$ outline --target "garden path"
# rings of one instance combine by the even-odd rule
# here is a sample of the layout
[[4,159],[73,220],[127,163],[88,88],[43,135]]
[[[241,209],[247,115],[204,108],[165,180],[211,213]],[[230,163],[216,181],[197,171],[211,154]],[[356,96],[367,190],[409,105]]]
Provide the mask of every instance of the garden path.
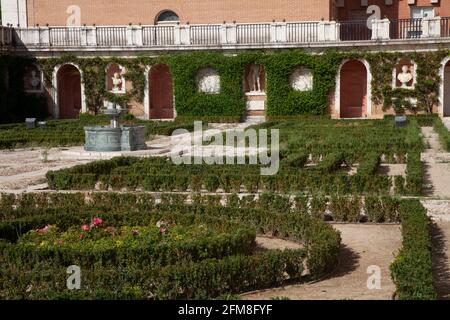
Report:
[[[424,194],[428,196],[440,198],[439,200],[434,200],[430,199],[422,201],[430,216],[433,220],[432,230],[433,254],[433,271],[435,284],[439,299],[450,299],[450,201],[445,199],[450,199],[450,154],[444,151],[439,141],[439,137],[432,127],[425,127],[421,129],[425,140],[428,145],[428,149],[421,155],[424,162],[425,174],[425,189]],[[444,124],[450,129],[450,121],[443,120]]]
[[[146,144],[151,148],[145,151],[129,152],[96,153],[90,152],[85,152],[82,146],[62,148],[34,148],[0,151],[0,192],[8,192],[17,193],[33,191],[45,189],[49,186],[46,183],[45,176],[48,171],[72,167],[76,165],[89,163],[89,162],[101,159],[108,159],[119,156],[132,156],[143,157],[167,155],[173,149],[175,145],[171,138],[167,136],[156,136]],[[216,131],[206,130],[203,135],[213,134],[217,132],[224,132],[238,128],[245,128],[252,124],[246,123],[235,124],[233,123],[228,123],[224,124],[209,124],[210,128]],[[178,136],[181,141],[188,143],[193,139],[195,144],[201,146],[201,141],[196,141],[192,138],[194,133],[187,133]]]
[[[332,300],[349,299],[361,299],[378,300],[391,299],[395,290],[395,287],[390,277],[389,267],[402,243],[400,225],[347,224],[334,224],[335,228],[341,232],[343,244],[341,248],[340,263],[337,270],[323,280],[313,283],[307,284],[291,285],[280,288],[265,290],[242,295],[243,299],[253,300],[268,299],[275,297],[287,297],[291,299],[314,300],[328,299]],[[367,281],[371,275],[368,271],[368,266],[379,266],[381,271],[381,289],[367,289]]]
[[422,161],[424,162],[425,174],[425,182],[424,195],[431,197],[436,197],[450,199],[450,154],[445,152],[444,151],[439,141],[439,137],[432,127],[422,127],[422,134],[429,147],[422,154]]

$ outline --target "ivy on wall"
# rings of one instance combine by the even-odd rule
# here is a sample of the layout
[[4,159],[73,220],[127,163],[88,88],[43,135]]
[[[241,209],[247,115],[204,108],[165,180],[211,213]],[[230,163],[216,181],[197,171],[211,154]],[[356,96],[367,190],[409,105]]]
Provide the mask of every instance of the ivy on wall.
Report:
[[[176,111],[179,116],[213,117],[228,118],[235,118],[239,119],[243,114],[245,110],[245,102],[242,88],[243,84],[243,70],[245,62],[248,58],[248,54],[244,54],[237,56],[227,56],[220,53],[209,52],[205,53],[199,53],[168,55],[161,57],[159,63],[166,63],[169,67],[173,76]],[[221,88],[220,93],[216,94],[205,93],[199,92],[197,82],[197,73],[206,66],[217,71],[220,77]],[[256,57],[260,54],[252,54]]]
[[[104,100],[119,104],[124,108],[131,100],[142,102],[144,97],[145,79],[145,66],[140,63],[138,59],[129,59],[113,57],[107,58],[100,57],[90,58],[81,58],[74,56],[67,55],[56,58],[42,59],[38,61],[43,70],[47,87],[52,87],[53,73],[56,66],[71,63],[77,66],[83,74],[83,80],[86,102],[89,109],[94,112],[97,113],[103,104]],[[124,76],[126,81],[132,82],[132,89],[125,94],[114,94],[107,91],[106,86],[106,69],[111,63],[116,63],[126,68]]]
[[47,107],[47,102],[48,100],[45,94],[26,93],[23,84],[23,78],[26,66],[35,62],[35,59],[17,58],[4,55],[0,55],[0,123],[22,122],[27,117],[45,118],[48,116]]
[[[308,54],[302,51],[285,51],[267,56],[266,62],[267,82],[267,114],[270,116],[286,116],[303,114],[316,115],[321,115],[327,113],[328,101],[328,95],[335,85],[335,76],[342,59],[341,54],[334,52],[328,52],[322,55],[314,55]],[[290,77],[296,68],[301,66],[311,70],[313,74],[313,89],[310,91],[295,91],[292,87],[290,81]]]
[[[15,90],[8,90],[5,82],[0,82],[0,93],[8,92],[0,97],[2,122],[17,120],[43,105],[42,97],[23,93],[23,73],[26,65],[32,63],[40,64],[44,73],[46,85],[51,86],[55,67],[67,63],[76,64],[82,71],[87,106],[96,113],[106,100],[125,106],[132,101],[143,102],[146,83],[146,67],[161,63],[168,64],[173,78],[175,102],[177,115],[183,117],[208,117],[237,120],[245,114],[245,99],[243,84],[246,66],[255,63],[262,65],[266,73],[267,112],[268,116],[290,116],[306,114],[318,115],[327,113],[329,95],[335,87],[336,75],[342,62],[347,59],[364,59],[369,62],[372,75],[372,99],[375,104],[382,105],[384,110],[393,108],[398,112],[405,108],[417,111],[431,112],[433,107],[438,104],[440,78],[439,71],[443,59],[450,54],[447,50],[423,52],[401,53],[343,52],[327,51],[317,55],[313,55],[300,50],[287,50],[275,52],[249,51],[233,55],[225,55],[219,52],[207,52],[164,54],[155,58],[143,56],[134,58],[105,57],[85,58],[70,56],[64,56],[39,60],[4,56],[0,57],[0,77],[4,80],[9,65],[13,65],[9,73],[9,86]],[[410,59],[417,64],[415,90],[392,88],[392,72],[400,58]],[[106,67],[112,63],[116,63],[126,68],[125,79],[132,84],[132,89],[120,96],[106,91]],[[197,87],[197,75],[199,70],[207,67],[217,70],[221,80],[221,92],[217,94],[200,93]],[[313,87],[311,91],[299,92],[291,88],[290,75],[299,66],[306,67],[313,72]],[[11,114],[15,112],[19,115],[7,118],[3,115],[8,109]],[[413,107],[409,102],[410,97],[417,99],[417,106]]]
[[[435,52],[390,53],[385,52],[365,54],[363,57],[370,63],[373,80],[372,81],[372,98],[375,103],[383,106],[383,110],[394,108],[397,113],[403,113],[405,108],[414,112],[423,111],[428,113],[432,112],[433,106],[437,105],[439,97],[440,74],[439,73],[443,59],[450,54],[450,51],[443,50]],[[403,58],[408,59],[416,63],[417,67],[416,74],[416,82],[414,90],[398,88],[392,88],[392,71],[396,66],[398,60]],[[417,106],[413,106],[410,102],[410,98],[417,99]]]

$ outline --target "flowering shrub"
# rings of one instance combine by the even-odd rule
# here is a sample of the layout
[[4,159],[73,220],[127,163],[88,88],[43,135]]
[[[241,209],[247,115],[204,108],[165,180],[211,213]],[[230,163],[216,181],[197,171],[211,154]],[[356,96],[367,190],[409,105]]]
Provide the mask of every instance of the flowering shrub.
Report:
[[[81,201],[79,195],[71,194],[45,199],[40,195],[1,198],[0,205],[8,212],[0,219],[0,237],[29,230],[14,243],[0,243],[0,298],[61,299],[130,299],[212,298],[225,293],[236,293],[281,285],[287,280],[301,280],[306,265],[312,279],[318,277],[336,267],[340,244],[340,235],[329,225],[293,208],[287,197],[271,194],[263,194],[257,202],[251,197],[244,199],[236,207],[230,200],[230,207],[221,207],[217,197],[195,197],[193,205],[186,205],[178,197],[166,197],[165,203],[156,205],[148,195],[138,194],[93,193]],[[255,230],[287,236],[304,244],[304,248],[297,250],[255,250]],[[67,277],[66,267],[74,264],[82,267],[82,290],[68,291],[65,285]],[[6,209],[12,207],[22,207],[23,212]]]
[[106,227],[102,219],[93,218],[90,225],[86,224],[71,227],[63,233],[55,226],[46,226],[41,229],[30,231],[17,241],[17,247],[23,258],[27,257],[34,261],[36,259],[57,257],[58,261],[65,261],[70,264],[75,260],[82,265],[87,265],[101,261],[102,264],[113,263],[124,264],[132,262],[154,265],[165,265],[174,263],[184,260],[196,261],[207,258],[219,258],[232,254],[250,254],[255,248],[255,232],[250,228],[236,225],[233,230],[228,229],[223,230],[202,224],[195,224],[187,226],[170,225],[161,220],[154,226],[124,226],[118,227],[110,226]]

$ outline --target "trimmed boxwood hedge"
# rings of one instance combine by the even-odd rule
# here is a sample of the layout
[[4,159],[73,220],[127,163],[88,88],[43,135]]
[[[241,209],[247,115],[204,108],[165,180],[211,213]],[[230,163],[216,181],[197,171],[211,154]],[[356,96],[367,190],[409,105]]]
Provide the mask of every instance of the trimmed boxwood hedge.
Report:
[[405,300],[427,300],[436,299],[436,292],[434,286],[433,280],[432,259],[430,229],[429,231],[430,220],[427,215],[426,210],[422,205],[419,200],[406,200],[401,203],[400,210],[400,215],[402,227],[403,245],[400,251],[391,266],[391,275],[396,287],[396,295],[398,299]]
[[[305,264],[312,278],[317,278],[331,270],[337,265],[341,239],[339,233],[329,225],[306,215],[292,212],[280,212],[269,207],[265,209],[226,208],[218,205],[214,198],[209,205],[191,205],[179,204],[179,198],[165,199],[166,204],[156,205],[147,195],[125,194],[93,194],[87,199],[79,195],[40,195],[28,194],[17,198],[10,195],[2,195],[0,204],[3,228],[0,228],[0,236],[8,238],[11,234],[3,232],[8,225],[17,232],[23,231],[17,221],[29,220],[28,230],[42,227],[50,221],[62,229],[88,221],[95,215],[118,226],[125,225],[131,226],[152,224],[161,219],[181,225],[203,224],[221,226],[234,223],[265,232],[280,233],[302,242],[305,248],[296,250],[256,252],[252,255],[228,255],[220,258],[186,262],[178,261],[162,267],[156,267],[139,259],[128,259],[128,263],[117,264],[110,256],[105,257],[109,263],[107,267],[99,261],[89,267],[85,266],[82,270],[83,289],[79,291],[68,291],[65,284],[67,266],[59,263],[60,253],[52,259],[45,259],[47,253],[20,252],[16,243],[0,242],[0,278],[0,297],[27,299],[83,298],[138,299],[197,299],[211,298],[227,293],[236,293],[280,285],[287,280],[301,280]],[[28,254],[32,254],[35,259],[32,268],[27,265]],[[267,198],[261,204],[267,206],[271,201]]]

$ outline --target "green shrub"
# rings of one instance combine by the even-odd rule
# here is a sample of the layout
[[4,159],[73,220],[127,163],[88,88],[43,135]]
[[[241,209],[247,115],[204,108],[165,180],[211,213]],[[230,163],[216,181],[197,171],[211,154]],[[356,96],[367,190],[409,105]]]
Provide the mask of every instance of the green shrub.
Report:
[[436,293],[433,282],[433,276],[431,250],[431,240],[429,232],[429,226],[430,222],[425,209],[418,200],[404,200],[400,206],[400,215],[402,226],[403,245],[400,251],[391,266],[391,276],[396,287],[396,294],[399,300],[425,300],[436,299]]
[[421,160],[421,156],[420,152],[413,152],[408,154],[408,158],[406,172],[407,176],[406,177],[406,190],[408,194],[413,195],[421,195],[423,186],[424,174],[423,165]]
[[450,133],[448,129],[445,125],[440,118],[436,118],[433,123],[434,130],[438,133],[439,137],[439,140],[444,150],[449,151],[450,151]]

